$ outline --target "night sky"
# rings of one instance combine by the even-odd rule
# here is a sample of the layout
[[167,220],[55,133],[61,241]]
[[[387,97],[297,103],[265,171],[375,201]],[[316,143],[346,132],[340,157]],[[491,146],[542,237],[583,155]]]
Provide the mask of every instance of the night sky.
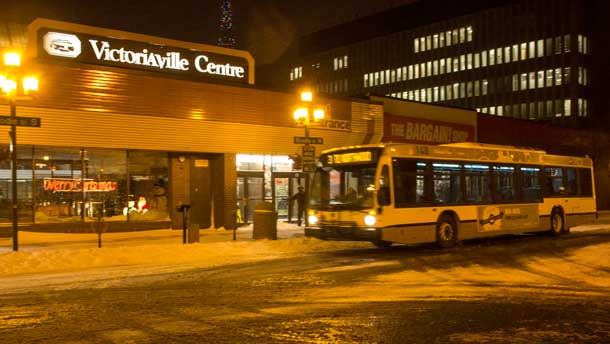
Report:
[[[121,0],[94,1],[76,0],[0,0],[1,8],[0,19],[27,23],[37,17],[41,17],[164,37],[187,41],[211,44],[215,44],[219,33],[219,24],[221,0],[148,0]],[[258,65],[272,63],[281,57],[296,54],[296,40],[301,35],[403,4],[414,0],[233,0],[233,13],[237,48],[250,51],[255,58]]]

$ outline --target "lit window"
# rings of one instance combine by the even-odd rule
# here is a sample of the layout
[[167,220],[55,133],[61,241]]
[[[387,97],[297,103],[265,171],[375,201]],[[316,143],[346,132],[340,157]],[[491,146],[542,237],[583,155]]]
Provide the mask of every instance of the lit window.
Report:
[[415,101],[419,101],[420,99],[420,94],[419,90],[416,90],[414,93],[414,99]]
[[439,47],[441,48],[445,46],[445,34],[443,31],[441,34],[440,32],[439,41]]
[[459,97],[459,83],[454,83],[453,86],[453,91],[454,99],[458,99]]
[[445,101],[445,88],[444,86],[440,86],[440,101]]
[[527,73],[522,73],[520,77],[521,81],[520,90],[526,90],[527,88]]
[[333,70],[336,70],[334,71],[338,70],[339,67],[338,64],[339,63],[338,58],[334,58],[333,63]]
[[432,74],[432,65],[431,61],[428,61],[426,64],[426,68],[427,72],[426,75],[431,76]]
[[451,31],[447,31],[446,34],[446,40],[447,46],[451,46],[452,44],[452,35]]
[[583,38],[583,52],[584,54],[588,54],[589,52],[588,43],[588,39],[585,35]]
[[464,43],[466,40],[466,32],[465,28],[461,28],[459,29],[460,39],[460,43]]
[[516,74],[512,76],[512,91],[518,91],[519,89],[519,76],[520,75]]
[[474,56],[474,68],[479,68],[480,66],[480,57],[479,53],[475,53]]
[[459,40],[458,39],[458,29],[454,29],[452,32],[452,36],[454,44],[458,44]]
[[498,106],[497,109],[497,115],[499,116],[503,116],[503,108],[502,106]]
[[486,67],[487,65],[487,51],[484,50],[481,54],[481,63],[482,67]]
[[519,60],[519,46],[515,44],[515,45],[512,46],[512,61],[515,62]]
[[407,68],[408,67],[404,66],[402,68],[402,79],[404,80],[408,80],[406,79],[407,77]]
[[543,57],[544,55],[544,42],[541,38],[541,40],[537,40],[536,44],[537,46],[537,57]]
[[395,70],[392,70],[390,76],[390,81],[391,83],[395,83],[396,81],[396,74]]
[[551,100],[547,100],[546,103],[546,110],[545,112],[546,118],[549,118],[553,116],[553,101]]
[[560,99],[556,99],[554,109],[555,107],[555,117],[559,117],[563,116],[563,112],[562,112],[564,108],[564,101]]
[[471,26],[468,26],[467,29],[467,41],[470,42],[473,40],[473,30]]
[[453,98],[452,86],[451,85],[447,85],[445,86],[447,95],[447,100],[452,100]]
[[452,59],[453,63],[453,71],[456,72],[460,70],[459,67],[459,58],[456,57]]
[[410,65],[408,67],[408,79],[411,80],[413,79],[413,67],[414,66]]
[[565,99],[564,102],[564,115],[567,116],[571,116],[571,99]]
[[564,67],[563,72],[563,83],[565,84],[569,84],[571,79],[570,72],[571,71],[570,67]]
[[376,86],[380,84],[380,77],[379,72],[375,72],[374,81],[374,86]]
[[550,87],[553,86],[553,71],[552,69],[548,69],[547,71],[546,69],[546,81],[545,85],[546,87]]
[[432,102],[432,90],[433,89],[429,88],[427,90],[427,100],[428,102]]
[[439,89],[438,87],[434,87],[433,90],[433,100],[434,102],[438,102],[439,100]]
[[426,50],[431,50],[432,46],[432,43],[431,36],[427,35],[429,36],[426,36]]
[[445,59],[441,59],[440,62],[440,74],[444,74],[446,71],[446,61]]
[[397,82],[401,82],[402,80],[402,74],[400,66],[398,69],[397,67],[396,74],[396,80]]
[[511,61],[510,52],[511,48],[508,46],[506,47],[504,47],[504,62],[506,63],[510,63]]
[[527,43],[521,43],[520,47],[521,49],[521,53],[520,60],[524,60],[527,59]]
[[461,55],[460,58],[460,70],[462,71],[466,69],[466,60],[465,55]]
[[338,68],[336,69],[343,69],[343,60],[339,58],[335,58],[336,61],[338,61]]
[[556,68],[555,71],[555,85],[558,86],[562,84],[562,72],[561,68]]
[[433,75],[438,75],[439,69],[438,71],[439,67],[438,69],[438,60],[434,60],[436,61],[433,61]]
[[424,77],[425,79],[426,75],[425,63],[421,63],[420,66],[420,74],[423,79]]
[[564,52],[568,53],[569,52],[571,51],[570,47],[571,43],[570,39],[570,35],[565,35],[564,38]]
[[531,59],[536,57],[535,47],[535,43],[536,42],[533,41],[529,42],[529,51],[528,58],[530,58]]
[[496,60],[497,64],[502,64],[503,62],[502,48],[497,48],[496,51]]
[[481,91],[482,95],[487,95],[488,91],[488,81],[485,79],[483,79],[482,84]]
[[447,59],[446,57],[446,63],[447,73],[451,73],[452,71],[452,60],[449,56]]
[[290,74],[290,79],[291,81],[294,80],[294,73],[291,69]]
[[494,110],[496,109],[495,106],[491,106],[490,108],[489,106],[489,113],[493,115],[495,115],[496,111]]
[[348,56],[346,55],[344,56],[343,57],[343,62],[344,68],[347,68],[348,66]]
[[470,81],[469,80],[466,84],[466,96],[468,97],[472,97],[473,95],[473,83]]
[[466,96],[465,83],[460,83],[460,96],[461,98],[465,98]]
[[439,46],[439,39],[438,34],[434,34],[436,35],[433,35],[433,40],[432,45],[433,43],[433,49],[437,49]]
[[425,37],[421,37],[420,40],[420,51],[426,51],[425,41]]
[[534,72],[530,72],[529,75],[529,89],[532,89],[536,87],[536,73]]
[[544,71],[538,71],[537,74],[537,88],[541,88],[544,87]]
[[390,71],[388,68],[385,72],[386,78],[386,83],[390,83]]
[[474,96],[480,96],[480,82],[481,81],[478,80],[474,81]]
[[416,65],[412,67],[414,67],[414,78],[417,79],[419,78],[419,67],[420,66]]
[[468,53],[470,54],[467,54],[467,69],[472,69],[473,65],[472,57],[472,53]]
[[555,37],[555,54],[561,54],[562,50],[562,41],[561,36],[557,36],[559,37]]
[[496,55],[495,53],[495,49],[491,49],[488,51],[489,55],[489,65],[492,66],[495,64],[495,59]]

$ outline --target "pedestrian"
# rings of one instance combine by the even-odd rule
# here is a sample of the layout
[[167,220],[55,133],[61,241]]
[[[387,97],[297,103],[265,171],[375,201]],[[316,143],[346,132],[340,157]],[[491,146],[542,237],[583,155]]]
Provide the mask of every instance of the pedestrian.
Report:
[[301,225],[305,216],[305,205],[306,195],[303,186],[298,186],[298,192],[289,198],[290,202],[296,200],[297,204],[297,212],[298,226],[302,226]]

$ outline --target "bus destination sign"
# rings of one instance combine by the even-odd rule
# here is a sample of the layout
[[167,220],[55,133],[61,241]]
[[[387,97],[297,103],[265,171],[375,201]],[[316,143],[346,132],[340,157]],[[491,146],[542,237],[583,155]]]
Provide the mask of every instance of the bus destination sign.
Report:
[[373,151],[358,151],[356,152],[350,152],[331,154],[327,155],[326,163],[330,165],[350,164],[372,162],[373,160]]

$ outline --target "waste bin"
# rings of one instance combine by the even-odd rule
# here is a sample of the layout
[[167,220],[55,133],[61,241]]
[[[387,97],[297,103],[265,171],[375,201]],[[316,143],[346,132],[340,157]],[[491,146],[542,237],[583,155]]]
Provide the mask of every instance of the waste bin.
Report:
[[277,213],[274,208],[273,203],[267,202],[259,202],[255,207],[253,214],[253,239],[266,239],[277,240]]

